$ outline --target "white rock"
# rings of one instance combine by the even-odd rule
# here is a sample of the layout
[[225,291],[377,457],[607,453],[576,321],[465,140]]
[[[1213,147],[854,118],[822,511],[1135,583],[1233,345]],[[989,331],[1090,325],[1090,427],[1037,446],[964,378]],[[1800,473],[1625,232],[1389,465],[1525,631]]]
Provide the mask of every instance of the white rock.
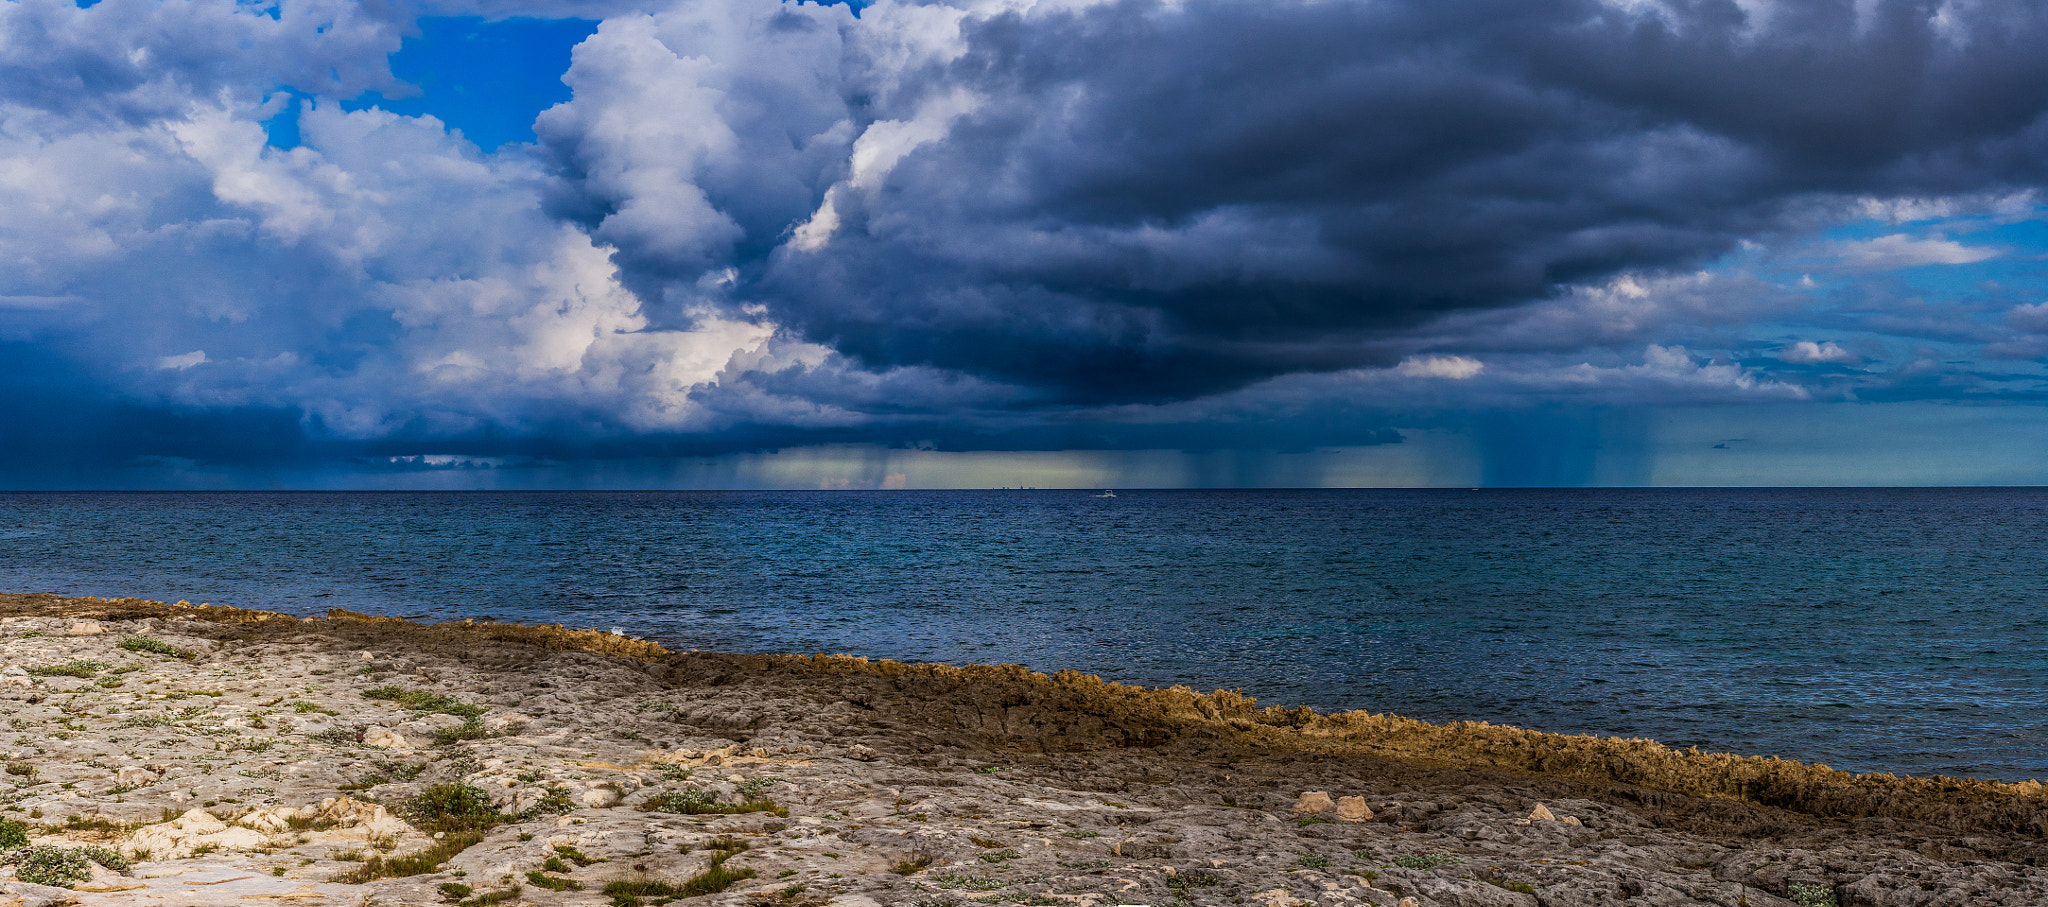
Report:
[[91,620],[83,620],[72,623],[67,629],[67,635],[76,636],[98,635],[107,632],[105,627],[101,623]]
[[1316,815],[1333,811],[1336,805],[1326,791],[1309,791],[1299,795],[1297,800],[1293,807],[1294,814],[1298,816]]
[[378,726],[367,729],[362,740],[365,745],[387,749],[413,749],[414,745],[404,736],[389,728]]
[[160,779],[160,775],[143,767],[129,766],[119,770],[116,775],[116,782],[118,786],[132,788],[144,787],[155,783]]
[[12,907],[53,907],[57,905],[74,903],[77,899],[73,892],[67,889],[41,885],[9,879],[0,881],[0,903]]
[[174,819],[162,824],[186,833],[202,835],[218,833],[226,830],[230,827],[218,818],[202,809],[195,808]]
[[414,832],[408,823],[390,814],[385,807],[356,800],[350,796],[323,799],[313,818],[319,821],[329,822],[338,827],[349,828],[361,828],[372,837],[388,835],[399,836]]
[[1527,818],[1533,822],[1536,821],[1557,821],[1555,816],[1544,804],[1537,804]]
[[256,810],[237,819],[236,824],[267,833],[280,833],[290,829],[290,820],[298,816],[299,812],[296,808],[286,806],[269,809]]
[[192,856],[195,850],[209,846],[216,850],[247,851],[263,847],[267,842],[267,835],[249,828],[233,828],[201,809],[195,808],[174,819],[139,829],[126,842],[124,849],[130,853],[148,852],[150,859],[156,861],[182,859]]
[[1362,822],[1371,820],[1375,816],[1363,797],[1341,797],[1336,801],[1335,814],[1338,819],[1348,822]]

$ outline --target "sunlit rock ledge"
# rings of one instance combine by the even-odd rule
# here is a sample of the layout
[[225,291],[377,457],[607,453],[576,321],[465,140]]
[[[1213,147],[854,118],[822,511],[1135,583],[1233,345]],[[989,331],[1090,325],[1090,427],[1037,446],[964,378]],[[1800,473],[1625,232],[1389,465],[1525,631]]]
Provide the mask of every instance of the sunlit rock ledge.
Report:
[[2040,784],[1849,774],[1789,761],[1672,750],[1650,741],[1544,734],[1480,723],[1432,724],[1386,715],[1265,708],[1238,694],[1146,689],[1007,666],[918,665],[840,657],[681,653],[612,633],[472,622],[426,625],[341,612],[315,619],[179,603],[0,595],[1,829],[0,905],[509,905],[513,904],[920,905],[1484,905],[2036,905],[2048,902],[2048,812]]

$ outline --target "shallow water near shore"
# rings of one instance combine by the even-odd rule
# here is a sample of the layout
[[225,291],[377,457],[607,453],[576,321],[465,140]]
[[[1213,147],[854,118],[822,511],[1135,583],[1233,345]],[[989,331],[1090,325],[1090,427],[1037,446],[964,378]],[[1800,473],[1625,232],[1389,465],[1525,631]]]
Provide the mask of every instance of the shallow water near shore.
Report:
[[679,647],[739,651],[826,651],[915,660],[1022,663],[1045,671],[1072,668],[1135,684],[1239,688],[1270,703],[1388,711],[1428,720],[1479,719],[1543,730],[1651,737],[1670,744],[1825,762],[1838,768],[2002,778],[2048,777],[2048,564],[2035,554],[2048,529],[2048,489],[1253,491],[1005,492],[0,494],[0,589],[196,601],[308,614],[331,607],[428,619],[476,618],[619,628]]

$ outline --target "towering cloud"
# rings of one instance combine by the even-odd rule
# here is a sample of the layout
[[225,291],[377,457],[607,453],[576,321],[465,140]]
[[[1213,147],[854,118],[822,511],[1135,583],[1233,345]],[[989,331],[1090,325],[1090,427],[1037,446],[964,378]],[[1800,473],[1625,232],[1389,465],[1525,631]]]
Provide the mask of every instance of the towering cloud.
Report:
[[[831,440],[933,440],[957,446],[1198,445],[1203,422],[1230,423],[1217,437],[1388,440],[1396,415],[1554,400],[1616,403],[2006,394],[2012,386],[1943,362],[2036,355],[2031,278],[1982,279],[1937,305],[1899,276],[1914,269],[1994,268],[2032,259],[2030,240],[1972,235],[2040,217],[2048,130],[2048,7],[2018,0],[1273,0],[884,0],[859,9],[772,0],[594,0],[572,3],[153,0],[0,0],[0,327],[9,417],[19,423],[99,411],[104,426],[135,425],[106,455],[221,453],[178,425],[242,424],[351,451],[716,450]],[[404,96],[387,63],[420,16],[569,14],[603,18],[563,76],[573,99],[537,116],[534,141],[485,153],[437,120],[342,106],[367,92]],[[270,138],[279,117],[297,122],[299,145]]]
[[[730,265],[740,290],[793,330],[875,366],[922,365],[957,370],[1079,401],[1179,399],[1291,371],[1392,363],[1375,339],[1451,312],[1521,305],[1625,273],[1693,268],[1736,247],[1857,211],[1863,200],[2030,190],[2048,167],[2048,11],[2018,3],[1603,4],[1589,0],[1282,2],[1115,0],[1096,3],[877,3],[855,21],[831,7],[690,4],[649,19],[610,23],[578,52],[575,100],[542,123],[595,235],[615,244],[628,280],[643,295]],[[1977,260],[1952,241],[1865,244],[1861,262],[1894,249],[1917,262]],[[715,230],[690,213],[699,204],[728,213]],[[744,157],[744,178],[720,156]]]

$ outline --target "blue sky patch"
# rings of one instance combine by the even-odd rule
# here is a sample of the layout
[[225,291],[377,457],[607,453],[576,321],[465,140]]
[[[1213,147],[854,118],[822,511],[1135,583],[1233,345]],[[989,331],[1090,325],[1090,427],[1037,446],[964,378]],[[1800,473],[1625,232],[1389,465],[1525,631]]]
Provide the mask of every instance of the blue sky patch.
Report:
[[373,106],[408,116],[432,115],[488,152],[506,143],[534,141],[533,121],[540,112],[570,99],[572,91],[560,79],[569,66],[572,48],[594,33],[599,23],[593,20],[516,18],[492,22],[479,17],[432,17],[419,20],[419,37],[408,37],[390,62],[393,75],[420,90],[415,96],[393,98],[374,92],[342,102],[350,112]]

